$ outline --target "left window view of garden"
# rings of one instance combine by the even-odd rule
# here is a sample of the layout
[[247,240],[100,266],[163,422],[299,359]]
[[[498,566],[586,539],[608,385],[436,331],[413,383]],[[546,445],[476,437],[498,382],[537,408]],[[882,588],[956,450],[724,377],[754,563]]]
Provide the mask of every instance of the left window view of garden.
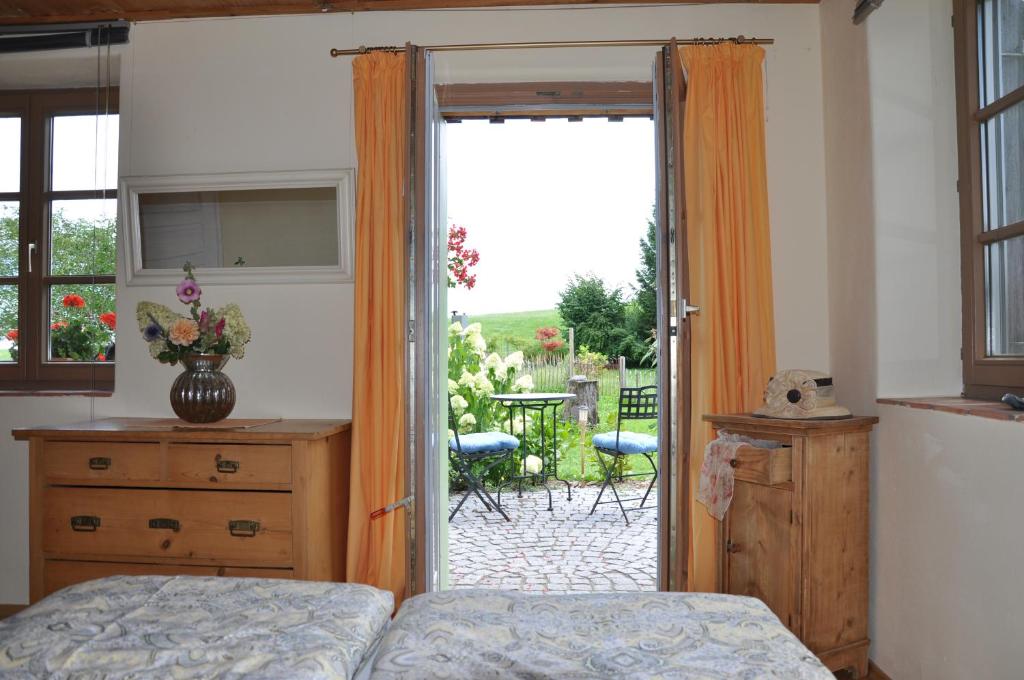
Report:
[[96,113],[96,92],[44,92],[0,98],[0,381],[5,389],[34,388],[111,388],[113,375],[109,364],[115,360],[117,319],[115,301],[118,117],[115,111]]

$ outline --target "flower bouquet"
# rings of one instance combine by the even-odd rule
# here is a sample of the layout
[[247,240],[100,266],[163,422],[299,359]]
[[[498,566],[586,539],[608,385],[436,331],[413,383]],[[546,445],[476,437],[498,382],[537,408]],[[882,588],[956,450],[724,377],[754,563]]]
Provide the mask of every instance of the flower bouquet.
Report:
[[185,276],[175,289],[178,300],[188,306],[188,315],[178,314],[166,306],[150,302],[140,302],[137,307],[137,320],[152,357],[163,363],[174,365],[180,362],[187,368],[175,381],[171,391],[171,402],[176,414],[186,421],[200,423],[212,422],[225,418],[233,408],[235,400],[234,385],[221,370],[230,357],[243,359],[245,346],[251,338],[251,331],[237,305],[232,303],[218,309],[203,308],[201,298],[202,290],[195,278],[193,266],[187,261],[183,268]]

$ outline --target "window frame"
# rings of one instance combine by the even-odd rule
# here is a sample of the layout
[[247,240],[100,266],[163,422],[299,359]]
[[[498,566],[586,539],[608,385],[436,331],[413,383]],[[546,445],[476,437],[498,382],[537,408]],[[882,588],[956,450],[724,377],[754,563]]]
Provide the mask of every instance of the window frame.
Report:
[[[50,276],[50,202],[73,199],[117,199],[117,188],[99,190],[52,191],[50,165],[52,145],[52,118],[62,115],[101,115],[109,109],[110,114],[118,114],[118,89],[110,88],[109,92],[89,89],[13,91],[0,92],[0,115],[21,115],[21,184],[17,193],[1,193],[0,201],[19,201],[19,239],[18,298],[19,358],[17,362],[0,365],[0,391],[35,391],[48,390],[102,392],[113,391],[115,366],[94,363],[50,361],[48,356],[50,300],[49,286],[66,284],[116,284],[116,275]],[[37,244],[30,273],[27,249],[31,243]]]
[[954,0],[954,51],[959,172],[958,187],[960,206],[961,246],[962,330],[963,397],[982,399],[997,399],[1007,392],[1024,392],[1024,357],[988,356],[987,351],[985,264],[985,246],[1024,234],[1024,220],[985,232],[981,148],[981,132],[983,124],[1024,100],[1024,85],[982,107],[979,89],[978,22],[979,0]]

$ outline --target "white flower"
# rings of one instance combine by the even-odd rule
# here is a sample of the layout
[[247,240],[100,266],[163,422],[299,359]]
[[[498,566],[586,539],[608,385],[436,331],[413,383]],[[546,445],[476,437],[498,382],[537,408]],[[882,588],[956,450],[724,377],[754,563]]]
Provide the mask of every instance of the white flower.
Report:
[[450,339],[460,334],[463,330],[461,323],[455,322],[450,325],[448,329],[448,335]]
[[448,439],[450,440],[454,439],[455,434],[453,430],[449,429],[448,430]]
[[475,426],[477,422],[475,416],[470,413],[464,413],[459,419],[458,424],[460,433],[470,432]]
[[471,387],[474,383],[475,379],[474,375],[464,368],[458,381],[458,385],[464,387]]
[[479,355],[483,355],[487,348],[486,340],[479,334],[473,334],[471,335],[467,335],[466,339],[469,346]]
[[543,463],[542,458],[531,454],[526,456],[524,466],[526,472],[532,474],[538,474],[542,471]]
[[481,371],[474,379],[471,388],[476,395],[481,396],[489,396],[494,394],[494,387],[483,371]]
[[522,376],[517,379],[514,385],[515,392],[528,392],[534,389],[534,382],[531,375],[527,374]]
[[457,393],[459,386],[457,382],[451,379],[448,379],[448,389],[449,393]]
[[531,416],[527,415],[525,419],[525,429],[524,426],[524,422],[521,413],[516,415],[512,418],[511,429],[513,435],[519,436],[523,434],[525,430],[528,430],[531,426],[533,421]]
[[504,379],[506,375],[507,369],[505,364],[497,353],[492,353],[487,356],[484,362],[484,367],[493,370],[496,378],[500,379]]
[[468,407],[468,403],[466,399],[460,395],[457,394],[451,397],[451,405],[453,409],[456,413],[461,413],[465,411]]
[[517,351],[508,355],[504,360],[506,365],[518,371],[521,370],[524,364],[524,356],[522,351]]
[[478,335],[482,333],[482,323],[477,322],[467,325],[464,331],[467,336],[472,335]]

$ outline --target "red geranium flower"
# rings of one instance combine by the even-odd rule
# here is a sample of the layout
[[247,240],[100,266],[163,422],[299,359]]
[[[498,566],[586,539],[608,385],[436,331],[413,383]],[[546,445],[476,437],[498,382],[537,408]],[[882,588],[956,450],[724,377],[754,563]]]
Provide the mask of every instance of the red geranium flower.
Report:
[[51,324],[51,330],[55,331],[67,327],[68,323],[65,321],[59,321]]
[[97,355],[97,361],[105,362],[106,358],[104,354],[101,353]]
[[101,323],[102,323],[112,330],[116,330],[116,321],[117,317],[115,312],[108,312],[99,315],[99,319]]
[[17,342],[19,338],[19,333],[18,329],[13,329],[8,331],[5,336],[9,341],[13,342]]
[[80,308],[85,306],[85,300],[80,295],[74,294],[69,294],[63,297],[63,306],[70,307]]

